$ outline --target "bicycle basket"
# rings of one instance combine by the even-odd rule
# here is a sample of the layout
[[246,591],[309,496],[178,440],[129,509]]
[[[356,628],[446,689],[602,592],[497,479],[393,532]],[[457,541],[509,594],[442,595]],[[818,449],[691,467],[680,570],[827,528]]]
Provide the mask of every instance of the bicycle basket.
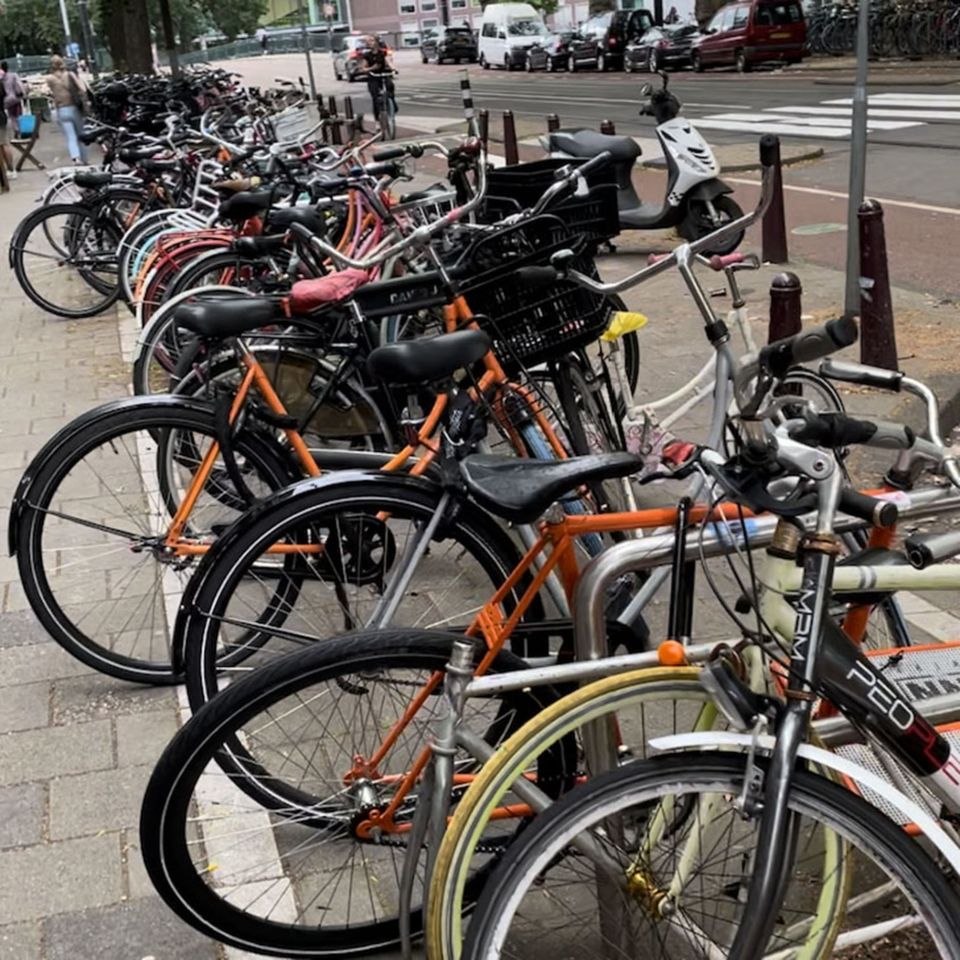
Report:
[[487,237],[472,246],[460,260],[455,270],[462,275],[468,261],[480,269],[472,276],[460,283],[478,325],[489,333],[500,361],[508,369],[534,364],[558,357],[571,350],[595,341],[607,326],[610,309],[607,299],[568,282],[559,281],[548,288],[522,285],[515,275],[519,267],[548,264],[553,253],[563,249],[572,249],[579,253],[572,263],[573,269],[593,277],[598,277],[592,256],[584,250],[585,240],[555,215],[544,215]]

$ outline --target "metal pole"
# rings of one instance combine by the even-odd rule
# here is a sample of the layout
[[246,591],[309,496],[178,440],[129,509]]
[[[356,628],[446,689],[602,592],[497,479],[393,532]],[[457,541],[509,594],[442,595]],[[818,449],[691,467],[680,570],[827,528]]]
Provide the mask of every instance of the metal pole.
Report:
[[867,91],[869,40],[869,0],[860,0],[857,42],[857,62],[856,79],[853,99],[848,203],[846,281],[844,304],[846,314],[859,313],[860,303],[859,269],[860,271],[858,212],[864,198],[867,139]]
[[309,44],[309,39],[306,27],[306,21],[303,0],[298,0],[298,11],[300,22],[300,28],[302,45],[306,60],[310,92],[310,98],[312,102],[316,102],[317,96],[316,85],[311,56]]
[[99,78],[97,55],[89,18],[88,4],[88,0],[78,0],[78,9],[81,25],[81,34],[83,38],[83,42],[89,66],[95,80]]
[[69,47],[72,42],[72,38],[66,5],[66,0],[59,0],[59,4],[65,38],[65,54],[69,56]]

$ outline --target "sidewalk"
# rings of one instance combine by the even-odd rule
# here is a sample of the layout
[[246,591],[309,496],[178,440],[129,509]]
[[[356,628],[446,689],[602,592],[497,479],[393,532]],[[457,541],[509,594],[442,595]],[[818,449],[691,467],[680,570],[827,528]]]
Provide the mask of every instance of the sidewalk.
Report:
[[[0,560],[0,960],[220,960],[222,950],[183,924],[155,897],[136,850],[140,795],[158,754],[177,726],[175,691],[132,686],[95,673],[71,658],[46,636],[30,612],[19,583],[16,562],[4,553]],[[100,402],[127,395],[127,380],[116,376],[120,347],[116,310],[91,320],[69,321],[46,315],[23,296],[10,269],[4,269],[0,280],[0,513],[5,535],[11,499],[24,466],[56,429]],[[8,195],[0,195],[0,232],[4,261],[12,232],[47,182],[45,173],[24,170]],[[44,125],[37,155],[51,167],[63,161],[63,141],[56,127]]]
[[[0,960],[238,960],[240,954],[223,949],[182,924],[153,894],[139,859],[136,827],[142,788],[154,761],[178,724],[176,691],[136,687],[93,673],[69,657],[45,636],[27,609],[13,559],[0,556]],[[67,321],[44,315],[23,297],[9,269],[0,276],[0,520],[8,521],[10,500],[26,462],[58,427],[97,403],[127,394],[126,379],[115,376],[121,353],[118,317],[114,311],[93,320]],[[641,333],[640,400],[688,383],[709,354],[700,319],[677,274],[667,274],[626,294],[627,305],[651,318]],[[904,369],[913,375],[928,379],[954,411],[960,394],[960,310],[955,303],[937,303],[923,293],[897,289],[898,335]],[[838,270],[798,263],[789,266],[804,280],[806,323],[820,322],[835,313],[843,282]],[[0,200],[0,238],[6,248],[17,221],[30,209],[46,178],[42,173],[26,172]],[[663,249],[664,238],[625,235],[618,254],[602,259],[600,271],[609,280],[641,268],[650,250]],[[912,620],[920,638],[960,635],[960,622],[946,612],[956,605],[956,595],[938,593]],[[767,267],[743,281],[758,341],[765,341],[766,290],[777,268]],[[850,410],[882,417],[900,415],[899,398],[860,390],[844,390]],[[698,630],[729,632],[708,596],[698,597]],[[57,129],[44,125],[39,156],[52,164],[61,143]],[[702,404],[676,431],[685,437],[701,437],[708,406]],[[654,627],[663,620],[664,602],[652,609]],[[721,313],[730,308],[728,296],[712,300]],[[753,233],[744,249],[759,249],[759,234]],[[716,277],[707,278],[707,289],[723,287]]]

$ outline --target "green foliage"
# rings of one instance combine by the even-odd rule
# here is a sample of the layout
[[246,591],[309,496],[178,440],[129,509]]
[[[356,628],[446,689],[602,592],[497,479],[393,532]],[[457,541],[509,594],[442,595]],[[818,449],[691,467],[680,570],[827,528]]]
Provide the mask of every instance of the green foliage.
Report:
[[[58,3],[47,0],[5,0],[0,11],[0,48],[5,56],[12,56],[18,51],[26,55],[53,52],[63,52],[64,36]],[[79,17],[75,0],[67,0],[68,16],[75,34],[79,37]]]
[[543,17],[555,13],[558,7],[558,0],[525,0],[528,2],[541,13]]
[[208,21],[217,29],[221,31],[231,40],[241,33],[251,33],[255,31],[259,20],[267,10],[268,6],[267,0],[201,0],[200,5]]

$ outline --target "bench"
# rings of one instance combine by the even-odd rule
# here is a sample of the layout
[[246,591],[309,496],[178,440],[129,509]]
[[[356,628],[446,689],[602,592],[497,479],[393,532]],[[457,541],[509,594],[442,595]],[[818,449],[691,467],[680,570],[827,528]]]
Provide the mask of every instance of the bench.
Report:
[[27,161],[33,164],[36,168],[41,170],[45,169],[45,165],[31,154],[39,137],[39,120],[35,114],[24,114],[19,117],[19,136],[10,139],[10,144],[20,155],[14,168],[19,172]]

